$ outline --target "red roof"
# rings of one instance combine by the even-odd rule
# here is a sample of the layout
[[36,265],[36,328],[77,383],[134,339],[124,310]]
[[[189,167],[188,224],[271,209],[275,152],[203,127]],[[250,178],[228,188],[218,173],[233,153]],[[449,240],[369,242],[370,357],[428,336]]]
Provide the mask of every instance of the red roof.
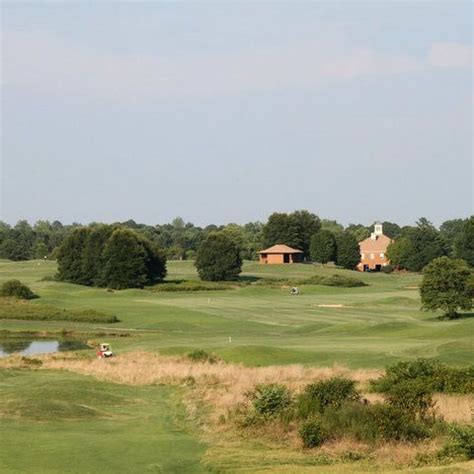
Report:
[[390,238],[384,235],[379,235],[374,239],[370,238],[370,237],[366,239],[359,243],[360,248],[361,252],[385,252],[388,246],[391,242]]
[[259,252],[260,254],[264,253],[265,254],[286,254],[303,253],[301,250],[295,249],[283,244],[278,244],[266,249]]

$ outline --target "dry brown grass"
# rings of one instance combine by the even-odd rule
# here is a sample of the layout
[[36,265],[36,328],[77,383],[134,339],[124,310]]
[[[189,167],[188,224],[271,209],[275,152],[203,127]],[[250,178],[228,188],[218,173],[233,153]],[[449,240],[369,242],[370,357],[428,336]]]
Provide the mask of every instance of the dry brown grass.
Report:
[[[341,366],[322,368],[306,367],[302,365],[293,365],[258,367],[249,367],[221,362],[214,364],[190,361],[187,357],[172,357],[146,352],[132,352],[110,359],[79,359],[73,354],[58,354],[38,356],[34,359],[41,360],[43,369],[67,370],[96,377],[98,379],[117,383],[147,385],[153,384],[194,385],[203,402],[212,407],[212,418],[215,419],[240,403],[246,400],[245,393],[252,389],[256,384],[278,382],[286,385],[293,391],[298,391],[306,384],[336,376],[346,376],[356,381],[362,390],[366,387],[369,380],[378,377],[383,371],[372,369],[351,370]],[[437,411],[446,421],[468,423],[472,421],[474,398],[469,395],[457,395],[437,394],[435,398]],[[0,359],[0,367],[25,366],[24,358],[17,356]],[[384,400],[380,394],[367,393],[363,395],[371,402]]]
[[[266,463],[275,456],[273,467],[288,462],[289,469],[299,465],[302,469],[308,458],[322,456],[328,459],[341,459],[349,452],[362,454],[372,469],[380,467],[380,473],[388,466],[410,466],[419,452],[434,453],[440,448],[440,439],[416,444],[399,443],[371,446],[346,439],[328,442],[309,454],[302,450],[296,426],[266,425],[264,431],[257,428],[236,434],[234,423],[229,423],[229,415],[235,407],[246,400],[245,394],[257,384],[276,382],[284,384],[293,391],[299,391],[306,384],[336,376],[345,376],[355,380],[362,391],[367,387],[368,381],[381,375],[381,370],[350,370],[344,367],[313,368],[300,365],[272,366],[255,368],[221,362],[214,364],[192,361],[185,357],[167,357],[147,352],[134,352],[121,355],[112,359],[79,358],[74,354],[55,354],[34,357],[42,363],[34,365],[28,359],[17,356],[0,359],[0,367],[25,367],[54,370],[66,370],[90,376],[109,382],[143,385],[162,384],[185,385],[193,387],[186,391],[185,401],[190,418],[197,418],[202,435],[210,445],[207,455],[222,466],[235,465],[235,455],[245,453],[249,458],[247,467],[253,471],[264,459]],[[463,395],[440,395],[435,396],[437,412],[446,420],[467,423],[472,421],[473,396]],[[379,394],[364,393],[369,402],[381,401],[383,397]],[[202,416],[202,407],[206,407],[206,416]],[[255,449],[255,440],[258,440],[259,448]],[[247,470],[242,464],[242,472]]]
[[257,384],[277,381],[286,385],[295,392],[308,383],[336,376],[347,376],[361,384],[366,384],[369,379],[376,377],[382,373],[378,370],[351,370],[338,366],[323,368],[314,368],[296,365],[257,367],[248,367],[220,362],[216,364],[193,362],[184,357],[166,357],[146,352],[124,353],[114,359],[77,359],[72,355],[59,355],[42,356],[43,368],[65,370],[94,376],[99,379],[119,383],[144,385],[155,384],[193,384],[200,390],[204,402],[213,407],[213,416],[217,417],[246,399],[245,394]]

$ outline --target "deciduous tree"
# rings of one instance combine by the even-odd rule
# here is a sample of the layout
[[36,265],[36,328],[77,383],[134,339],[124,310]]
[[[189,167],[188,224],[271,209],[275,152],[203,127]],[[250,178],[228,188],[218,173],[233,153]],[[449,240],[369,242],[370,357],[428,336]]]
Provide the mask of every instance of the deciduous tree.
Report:
[[213,281],[218,281],[233,280],[237,279],[241,271],[242,261],[240,254],[240,250],[233,240],[223,231],[210,234],[202,243],[198,250],[195,263],[199,275],[202,280]]
[[464,260],[451,258],[444,256],[435,259],[424,268],[423,273],[423,279],[420,288],[420,293],[422,305],[422,309],[430,311],[441,310],[451,319],[458,317],[458,310],[471,310],[474,294],[474,284],[472,271]]
[[334,261],[336,257],[336,250],[337,250],[335,237],[330,231],[326,230],[321,230],[312,236],[310,247],[310,252],[311,260],[324,264],[331,261]]
[[355,269],[359,262],[361,257],[360,253],[360,249],[357,240],[352,233],[348,231],[344,231],[336,237],[337,250],[336,261],[337,265],[341,266],[347,269]]

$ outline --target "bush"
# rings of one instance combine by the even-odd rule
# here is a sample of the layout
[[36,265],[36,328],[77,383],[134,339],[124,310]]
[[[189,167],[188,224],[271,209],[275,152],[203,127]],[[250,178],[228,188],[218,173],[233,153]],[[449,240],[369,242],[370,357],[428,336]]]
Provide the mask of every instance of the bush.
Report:
[[383,441],[412,441],[429,437],[430,433],[428,426],[423,422],[415,420],[405,412],[396,407],[380,403],[368,405],[357,402],[345,402],[339,407],[328,407],[321,416],[322,429],[327,438],[338,439],[348,436],[358,441],[372,443]]
[[212,364],[217,363],[220,359],[217,355],[213,354],[201,349],[196,349],[186,354],[186,357],[195,362],[206,362]]
[[300,417],[304,418],[317,413],[323,413],[326,408],[331,407],[340,407],[343,402],[350,401],[358,401],[360,396],[355,387],[355,382],[345,378],[336,377],[328,380],[322,381],[312,384],[306,386],[302,394],[298,397],[297,404],[297,410]]
[[0,289],[0,296],[7,297],[12,297],[26,300],[31,299],[38,298],[38,295],[34,294],[30,288],[16,279],[12,279],[7,281],[3,283]]
[[306,448],[311,448],[319,446],[325,441],[325,437],[321,422],[319,419],[311,419],[304,422],[298,431],[303,442],[303,446]]
[[390,391],[392,387],[397,385],[405,381],[418,380],[434,392],[449,393],[470,393],[474,392],[474,366],[462,369],[451,368],[436,360],[420,358],[412,361],[402,361],[388,367],[385,374],[378,379],[371,381],[372,390],[384,393]]
[[445,446],[440,454],[442,457],[448,455],[451,457],[460,456],[466,459],[470,460],[474,459],[474,426],[450,426],[449,433],[451,440],[446,447]]
[[279,414],[281,414],[291,406],[292,400],[291,393],[288,388],[283,385],[275,383],[257,385],[253,391],[247,394],[247,395],[251,400],[257,414],[270,417]]
[[382,266],[381,271],[384,273],[388,274],[392,273],[395,269],[396,268],[392,265],[388,264],[389,265]]
[[414,418],[426,419],[434,407],[433,397],[432,399],[433,392],[430,386],[426,384],[421,380],[416,379],[414,380],[406,380],[392,386],[387,393],[386,399],[391,406],[396,407]]
[[321,284],[326,286],[343,287],[349,288],[356,287],[361,287],[368,286],[366,283],[358,279],[342,275],[333,274],[332,276],[324,278],[321,282]]
[[375,442],[378,437],[377,428],[370,415],[369,407],[358,402],[346,402],[338,407],[328,407],[324,412],[322,416],[322,422],[327,436],[333,439],[339,439],[349,435],[358,441]]
[[414,441],[429,438],[430,432],[427,426],[420,421],[415,420],[403,410],[395,406],[378,403],[368,406],[370,417],[376,428],[377,438],[387,441]]

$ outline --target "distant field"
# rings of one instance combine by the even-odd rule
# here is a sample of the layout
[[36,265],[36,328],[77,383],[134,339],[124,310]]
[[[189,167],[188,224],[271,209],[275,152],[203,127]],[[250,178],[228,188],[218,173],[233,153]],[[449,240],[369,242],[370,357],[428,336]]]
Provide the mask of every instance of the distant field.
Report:
[[[243,278],[254,282],[261,278],[301,279],[317,274],[328,276],[335,273],[350,275],[366,282],[369,286],[358,288],[340,288],[321,286],[303,286],[299,296],[289,296],[289,289],[255,284],[229,290],[196,292],[153,292],[145,290],[128,290],[115,292],[52,281],[41,280],[56,273],[55,262],[31,261],[19,263],[0,261],[0,281],[18,277],[42,297],[30,304],[52,305],[67,309],[91,309],[117,316],[121,322],[110,325],[56,321],[0,321],[0,328],[5,330],[82,331],[89,332],[115,329],[131,333],[131,337],[110,340],[116,352],[142,349],[170,354],[181,353],[197,347],[214,351],[227,361],[256,365],[302,363],[323,366],[339,364],[353,368],[364,367],[381,367],[400,359],[420,356],[437,357],[449,364],[460,366],[467,365],[472,359],[474,318],[467,318],[456,321],[440,321],[431,313],[424,313],[419,310],[419,295],[416,287],[420,280],[420,275],[404,274],[363,274],[313,265],[263,266],[253,262],[245,262]],[[168,262],[168,280],[198,279],[192,261]]]

